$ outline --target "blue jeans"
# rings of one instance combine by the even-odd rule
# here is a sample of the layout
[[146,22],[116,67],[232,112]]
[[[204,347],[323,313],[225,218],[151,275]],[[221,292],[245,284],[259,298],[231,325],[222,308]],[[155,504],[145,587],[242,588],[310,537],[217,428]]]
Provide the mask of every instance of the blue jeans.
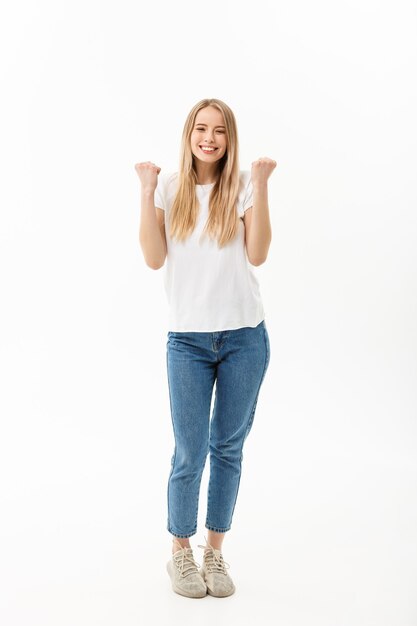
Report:
[[[269,363],[270,347],[267,329],[264,320],[256,326],[213,332],[168,332],[167,347],[167,368],[171,415],[175,442],[167,488],[168,510],[167,529],[172,535],[182,538],[190,537],[197,532],[198,503],[201,479],[207,456],[210,451],[210,470],[206,522],[206,528],[218,532],[225,532],[230,530],[240,482],[243,444],[252,426],[259,392]],[[213,413],[210,420],[212,394],[215,380],[216,389]]]

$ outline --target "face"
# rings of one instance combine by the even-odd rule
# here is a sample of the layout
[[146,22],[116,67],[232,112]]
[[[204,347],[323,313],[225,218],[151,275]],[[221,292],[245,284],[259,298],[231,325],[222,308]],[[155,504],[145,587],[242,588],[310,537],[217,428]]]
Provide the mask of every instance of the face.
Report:
[[[192,153],[200,160],[206,163],[214,163],[223,157],[226,152],[227,147],[226,132],[223,115],[217,108],[208,105],[197,113],[190,140]],[[204,152],[204,147],[213,148]]]

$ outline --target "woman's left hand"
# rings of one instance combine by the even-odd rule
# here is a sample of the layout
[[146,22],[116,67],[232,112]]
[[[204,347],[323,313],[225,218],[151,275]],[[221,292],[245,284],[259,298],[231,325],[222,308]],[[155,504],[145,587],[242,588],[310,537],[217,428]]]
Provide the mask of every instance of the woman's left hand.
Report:
[[252,162],[251,175],[252,184],[261,185],[266,184],[268,179],[270,175],[277,165],[277,162],[267,157],[262,157],[256,161]]

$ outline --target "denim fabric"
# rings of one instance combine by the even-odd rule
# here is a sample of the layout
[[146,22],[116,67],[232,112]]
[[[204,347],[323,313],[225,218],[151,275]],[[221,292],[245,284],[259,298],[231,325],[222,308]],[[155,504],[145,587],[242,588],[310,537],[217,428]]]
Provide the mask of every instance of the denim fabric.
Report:
[[[257,326],[212,332],[168,332],[166,357],[171,415],[175,442],[167,488],[168,511],[167,528],[172,535],[182,538],[193,536],[197,530],[198,505],[201,479],[207,456],[210,452],[210,470],[207,505],[206,528],[220,533],[230,530],[240,482],[244,442],[252,426],[259,392],[269,363],[270,347],[266,325],[264,319]],[[215,381],[215,397],[211,420],[210,415],[213,390]]]

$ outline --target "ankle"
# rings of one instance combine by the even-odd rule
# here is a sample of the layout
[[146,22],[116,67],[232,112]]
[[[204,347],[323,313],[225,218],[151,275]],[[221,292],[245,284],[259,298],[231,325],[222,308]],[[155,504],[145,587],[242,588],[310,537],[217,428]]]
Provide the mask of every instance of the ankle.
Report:
[[221,533],[214,531],[209,530],[208,533],[206,541],[207,545],[215,549],[216,550],[222,551],[222,545],[225,537],[225,533]]
[[178,551],[184,548],[190,548],[190,542],[188,538],[181,538],[173,537],[172,544],[172,552],[173,554]]

